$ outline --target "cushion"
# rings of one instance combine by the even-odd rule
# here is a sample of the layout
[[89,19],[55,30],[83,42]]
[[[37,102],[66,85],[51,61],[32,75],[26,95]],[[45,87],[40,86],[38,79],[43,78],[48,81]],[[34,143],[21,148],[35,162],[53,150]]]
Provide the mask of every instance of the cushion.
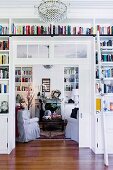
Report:
[[75,108],[71,110],[73,111],[72,112],[70,117],[73,118],[77,119],[77,113],[79,109],[80,108]]

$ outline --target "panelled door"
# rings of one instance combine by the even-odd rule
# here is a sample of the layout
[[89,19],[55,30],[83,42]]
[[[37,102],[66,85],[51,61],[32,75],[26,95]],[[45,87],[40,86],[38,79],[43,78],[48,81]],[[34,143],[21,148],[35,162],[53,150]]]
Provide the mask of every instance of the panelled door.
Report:
[[8,147],[7,148],[8,138],[8,134],[7,129],[8,131],[7,126],[8,128],[7,117],[5,116],[1,116],[0,119],[0,153],[7,153]]
[[89,147],[90,145],[90,71],[88,67],[86,66],[80,65],[79,72],[79,147]]

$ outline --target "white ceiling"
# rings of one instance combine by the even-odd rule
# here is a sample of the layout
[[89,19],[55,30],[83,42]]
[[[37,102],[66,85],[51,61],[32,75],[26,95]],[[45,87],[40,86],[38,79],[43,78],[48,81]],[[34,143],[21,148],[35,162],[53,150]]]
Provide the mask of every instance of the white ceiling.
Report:
[[[61,0],[64,2],[71,8],[76,8],[81,7],[79,8],[94,7],[108,7],[113,8],[113,0]],[[42,0],[0,0],[0,7],[29,7],[27,8],[31,7],[30,8],[34,7],[34,5],[39,5],[41,1]]]

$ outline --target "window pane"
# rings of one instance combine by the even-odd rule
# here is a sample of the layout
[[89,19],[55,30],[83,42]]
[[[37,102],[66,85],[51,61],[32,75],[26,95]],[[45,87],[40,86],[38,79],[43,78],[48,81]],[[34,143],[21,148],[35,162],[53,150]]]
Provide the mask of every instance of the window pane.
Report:
[[27,58],[27,45],[17,45],[17,58]]
[[57,58],[76,58],[76,45],[74,44],[57,44],[59,45],[55,45],[54,54],[56,59]]
[[49,58],[49,45],[39,45],[39,58]]
[[55,59],[56,58],[86,58],[87,56],[87,45],[81,44],[57,44],[59,45],[55,45],[54,52]]
[[38,58],[38,45],[28,45],[28,58]]

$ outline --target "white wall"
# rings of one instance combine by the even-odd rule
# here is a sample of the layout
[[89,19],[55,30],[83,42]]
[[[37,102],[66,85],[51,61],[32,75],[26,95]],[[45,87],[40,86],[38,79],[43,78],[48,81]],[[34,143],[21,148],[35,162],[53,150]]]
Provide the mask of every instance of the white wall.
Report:
[[33,68],[33,87],[35,90],[37,94],[37,90],[38,86],[40,86],[42,83],[42,78],[50,78],[50,93],[48,92],[46,92],[46,94],[49,98],[50,96],[50,94],[52,90],[56,90],[57,89],[61,91],[61,95],[60,98],[64,97],[63,96],[63,65],[53,65],[53,67],[49,69],[44,68],[43,65],[34,65]]
[[[112,4],[110,8],[110,5],[107,6],[105,3],[106,6],[103,7],[101,3],[101,6],[97,7],[99,6],[88,6],[82,7],[84,6],[78,6],[78,8],[68,8],[67,18],[69,18],[67,19],[73,18],[71,19],[76,18],[74,19],[79,18],[83,18],[81,19],[86,18],[113,18],[113,15]],[[21,7],[9,7],[11,8],[0,7],[0,18],[20,18],[18,17],[23,18],[35,18],[39,19],[39,17],[37,13],[35,11],[33,6],[28,8],[23,7],[19,8]]]

